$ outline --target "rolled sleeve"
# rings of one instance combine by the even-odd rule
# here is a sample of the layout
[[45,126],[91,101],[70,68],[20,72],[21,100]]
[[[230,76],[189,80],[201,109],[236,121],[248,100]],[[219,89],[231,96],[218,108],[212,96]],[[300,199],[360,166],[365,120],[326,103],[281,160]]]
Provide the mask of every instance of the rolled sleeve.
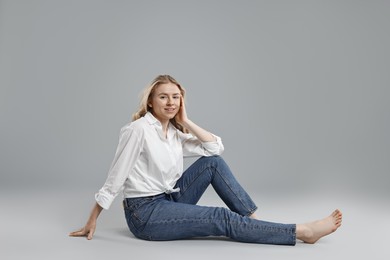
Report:
[[127,128],[126,129],[122,129],[119,142],[114,159],[112,163],[105,183],[101,189],[95,194],[95,200],[101,207],[105,209],[109,209],[113,201],[118,194],[122,189],[124,183],[133,169],[138,159],[142,149],[142,142],[143,138],[141,137],[142,133],[138,133],[137,129]]
[[103,209],[108,210],[110,207],[116,196],[111,194],[108,192],[101,189],[99,192],[95,194],[95,199],[96,201]]
[[202,145],[205,150],[211,155],[220,155],[224,151],[224,147],[221,139],[219,136],[213,135],[214,136],[216,140],[211,142],[202,142]]
[[214,138],[215,136],[215,141],[206,142],[202,142],[197,138],[190,134],[186,134],[180,133],[181,139],[182,137],[183,154],[185,157],[198,156],[207,156],[220,155],[224,151],[224,147],[222,141],[220,137],[213,134]]

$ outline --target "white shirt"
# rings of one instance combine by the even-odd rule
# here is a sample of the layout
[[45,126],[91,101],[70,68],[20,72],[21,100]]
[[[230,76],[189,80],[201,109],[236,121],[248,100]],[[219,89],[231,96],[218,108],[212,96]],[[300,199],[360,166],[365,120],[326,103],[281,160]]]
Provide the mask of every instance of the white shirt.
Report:
[[212,142],[202,142],[191,134],[186,134],[177,129],[170,123],[168,127],[167,138],[164,137],[161,123],[149,112],[145,116],[122,127],[120,132],[119,143],[105,183],[95,196],[97,202],[103,209],[108,209],[119,192],[123,189],[123,196],[127,198],[149,196],[178,191],[177,189],[173,189],[177,181],[181,176],[183,172],[183,157],[196,156],[206,156],[219,155],[223,152],[224,148],[220,137],[214,135],[217,140]]

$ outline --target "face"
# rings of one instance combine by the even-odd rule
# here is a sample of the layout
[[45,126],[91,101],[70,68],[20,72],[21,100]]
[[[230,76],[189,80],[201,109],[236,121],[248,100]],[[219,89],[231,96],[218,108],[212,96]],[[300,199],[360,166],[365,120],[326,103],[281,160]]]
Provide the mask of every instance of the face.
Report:
[[180,108],[181,93],[179,87],[172,83],[167,83],[165,84],[161,84],[157,86],[149,103],[148,106],[152,108],[152,113],[161,123],[165,123],[171,119],[175,117]]

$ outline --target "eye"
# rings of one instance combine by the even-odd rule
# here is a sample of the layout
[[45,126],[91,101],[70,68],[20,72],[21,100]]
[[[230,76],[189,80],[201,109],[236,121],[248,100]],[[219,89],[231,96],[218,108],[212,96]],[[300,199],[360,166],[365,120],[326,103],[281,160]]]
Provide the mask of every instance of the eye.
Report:
[[165,99],[167,97],[165,96],[160,96],[160,99]]
[[173,98],[175,99],[179,99],[181,97],[179,96],[174,96]]

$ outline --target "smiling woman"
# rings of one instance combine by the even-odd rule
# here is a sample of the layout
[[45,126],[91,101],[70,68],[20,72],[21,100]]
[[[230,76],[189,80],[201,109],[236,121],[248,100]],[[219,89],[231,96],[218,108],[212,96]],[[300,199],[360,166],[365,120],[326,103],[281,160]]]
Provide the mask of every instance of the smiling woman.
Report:
[[[159,75],[144,92],[139,109],[133,116],[133,122],[127,124],[121,130],[119,144],[106,181],[95,197],[96,202],[86,225],[78,231],[72,232],[70,236],[86,236],[91,240],[96,228],[96,221],[103,208],[107,210],[122,189],[124,197],[123,204],[127,223],[130,230],[136,237],[147,240],[171,240],[196,237],[213,236],[225,236],[241,242],[272,244],[295,245],[297,239],[312,244],[322,237],[333,232],[341,225],[342,215],[338,209],[324,219],[304,224],[287,224],[267,222],[257,219],[255,213],[257,206],[235,178],[228,165],[220,156],[224,149],[221,138],[205,130],[190,120],[187,116],[184,99],[185,91],[175,79],[168,75]],[[208,207],[196,205],[210,183],[229,209],[222,207]],[[183,157],[200,156],[198,160],[183,172]]]
[[152,114],[160,121],[163,126],[164,133],[166,134],[167,128],[169,121],[175,117],[180,107],[181,103],[181,95],[180,90],[176,84],[170,83],[166,83],[158,86],[155,90],[151,97],[151,99],[148,105],[152,110]]
[[[169,94],[165,93],[165,88],[168,88],[167,91],[175,94],[175,97],[180,96],[178,97],[181,101],[180,105],[184,102],[185,94],[185,90],[172,76],[168,75],[158,75],[152,82],[149,87],[145,88],[141,99],[140,106],[137,112],[133,116],[133,121],[134,121],[142,117],[148,112],[154,113],[153,106],[153,100],[160,95],[164,95],[161,98],[161,103],[158,103],[164,105],[163,100],[167,98]],[[188,133],[188,130],[182,128],[182,126],[177,123],[174,115],[169,121],[178,129],[184,132]],[[165,87],[163,92],[163,90],[156,91],[161,87]]]

